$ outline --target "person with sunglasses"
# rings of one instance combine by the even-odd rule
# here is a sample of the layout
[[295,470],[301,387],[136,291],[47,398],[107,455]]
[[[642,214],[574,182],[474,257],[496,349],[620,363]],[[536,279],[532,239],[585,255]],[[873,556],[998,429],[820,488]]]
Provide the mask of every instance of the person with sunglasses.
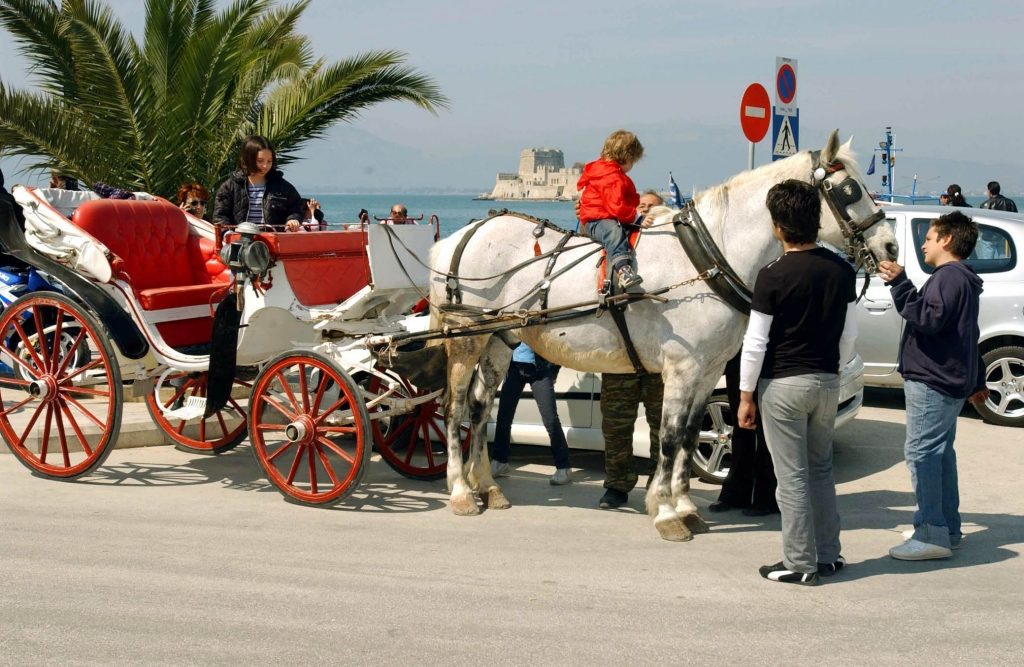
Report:
[[196,182],[182,184],[178,190],[177,195],[177,199],[180,209],[198,218],[205,219],[207,203],[209,199],[209,192],[204,186]]
[[408,216],[408,212],[406,206],[403,204],[394,204],[391,208],[389,217],[387,221],[390,224],[405,224],[409,223]]

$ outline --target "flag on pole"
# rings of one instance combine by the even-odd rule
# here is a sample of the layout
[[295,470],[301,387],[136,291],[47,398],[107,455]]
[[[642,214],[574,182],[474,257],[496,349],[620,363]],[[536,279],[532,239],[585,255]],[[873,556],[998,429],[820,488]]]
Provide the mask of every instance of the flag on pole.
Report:
[[866,175],[872,175],[875,171],[875,155],[873,155],[870,163],[868,168],[866,172]]
[[683,208],[683,199],[670,170],[670,179],[669,188],[671,199],[670,204],[676,208]]

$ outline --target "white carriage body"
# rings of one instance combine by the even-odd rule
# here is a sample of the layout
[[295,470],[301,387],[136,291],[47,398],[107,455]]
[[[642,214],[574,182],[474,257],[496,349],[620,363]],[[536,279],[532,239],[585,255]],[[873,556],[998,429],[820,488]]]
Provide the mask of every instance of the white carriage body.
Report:
[[[272,263],[259,288],[248,281],[244,287],[241,331],[238,340],[238,365],[255,366],[286,350],[316,350],[334,357],[341,368],[373,367],[368,350],[359,342],[367,335],[403,332],[410,308],[427,294],[428,270],[424,263],[436,235],[432,225],[347,225],[345,230],[290,233],[264,232],[258,237],[271,247]],[[19,187],[12,192],[26,215],[25,237],[31,247],[99,285],[132,317],[150,345],[150,353],[141,360],[130,360],[118,354],[124,379],[141,380],[152,377],[163,368],[200,372],[209,367],[209,356],[175,346],[160,332],[163,324],[210,317],[219,299],[178,307],[147,309],[133,286],[131,272],[117,269],[118,257],[104,241],[74,221],[76,210],[101,200],[95,193]],[[214,225],[190,215],[142,192],[136,197],[165,215],[176,215],[188,222],[189,232],[208,248],[216,248]],[[224,275],[229,271],[215,255],[204,258],[207,264],[218,265]],[[146,208],[136,220],[140,227],[146,224]],[[222,279],[222,299],[231,283]],[[334,284],[347,281],[347,287]]]
[[206,454],[227,452],[248,436],[254,456],[274,486],[291,499],[316,506],[335,502],[357,488],[374,444],[396,471],[421,480],[443,475],[446,455],[434,445],[444,439],[436,404],[440,391],[421,390],[395,371],[379,367],[366,343],[425,328],[428,317],[409,314],[427,294],[429,270],[425,262],[436,236],[437,225],[352,224],[338,231],[275,232],[247,225],[224,231],[144,192],[127,201],[100,199],[92,193],[17,187],[12,191],[25,216],[24,238],[8,214],[2,221],[3,248],[54,279],[59,292],[28,292],[0,313],[0,356],[14,371],[0,376],[0,433],[20,461],[41,475],[68,480],[95,470],[113,447],[119,434],[127,380],[167,439],[186,451]]

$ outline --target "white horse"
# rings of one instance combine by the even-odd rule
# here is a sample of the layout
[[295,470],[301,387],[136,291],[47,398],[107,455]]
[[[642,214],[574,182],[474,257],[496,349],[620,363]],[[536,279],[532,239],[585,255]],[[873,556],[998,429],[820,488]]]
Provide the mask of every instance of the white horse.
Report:
[[[680,285],[698,274],[673,230],[671,209],[663,209],[656,225],[644,232],[637,248],[638,267],[648,291],[679,285],[661,295],[665,300],[645,299],[630,302],[624,314],[638,355],[647,372],[661,372],[665,389],[661,427],[661,448],[655,476],[646,497],[647,507],[662,538],[681,542],[707,529],[689,495],[689,459],[697,443],[703,408],[730,357],[740,348],[747,318],[700,281]],[[752,286],[758,271],[783,252],[774,236],[765,200],[771,186],[789,178],[817,184],[823,197],[820,239],[840,248],[846,243],[834,212],[844,210],[853,221],[879,221],[879,209],[868,196],[848,143],[840,146],[835,130],[819,155],[806,152],[741,174],[696,196],[696,207],[723,255],[746,285]],[[545,282],[546,258],[521,266],[538,252],[550,252],[563,235],[548,228],[539,239],[531,233],[537,225],[517,216],[500,216],[485,222],[465,244],[457,268],[458,284],[447,278],[455,251],[474,224],[436,244],[431,255],[432,330],[489,321],[497,314],[537,310],[540,299],[537,288]],[[503,509],[511,506],[491,475],[486,446],[486,427],[493,399],[510,361],[509,334],[486,334],[446,338],[448,390],[445,399],[448,445],[447,479],[454,513],[469,516],[480,512],[474,490],[490,508]],[[587,372],[630,373],[635,371],[613,319],[605,313],[520,328],[514,334],[551,362]],[[597,300],[597,257],[594,243],[578,237],[568,242],[554,269],[571,268],[551,281],[547,307],[556,308]],[[864,245],[877,260],[895,258],[897,247],[891,227],[883,221],[861,232]],[[462,465],[460,426],[468,409],[473,437],[466,467]],[[835,209],[827,201],[842,184],[846,196]],[[451,305],[451,287],[459,289],[461,305]]]

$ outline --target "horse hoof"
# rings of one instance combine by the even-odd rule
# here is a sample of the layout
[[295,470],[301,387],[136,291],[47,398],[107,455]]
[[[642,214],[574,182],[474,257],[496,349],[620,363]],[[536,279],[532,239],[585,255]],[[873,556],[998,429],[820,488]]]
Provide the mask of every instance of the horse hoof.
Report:
[[502,510],[511,508],[511,504],[503,493],[500,488],[494,487],[488,492],[487,501],[487,506],[489,509]]
[[655,525],[662,539],[669,541],[682,542],[693,540],[693,535],[682,520],[677,517],[668,519],[656,520]]
[[694,535],[708,533],[710,530],[707,524],[700,515],[695,513],[686,515],[683,518],[684,523]]
[[470,516],[479,515],[481,511],[473,494],[460,498],[453,498],[451,501],[451,507],[454,514],[458,516]]

